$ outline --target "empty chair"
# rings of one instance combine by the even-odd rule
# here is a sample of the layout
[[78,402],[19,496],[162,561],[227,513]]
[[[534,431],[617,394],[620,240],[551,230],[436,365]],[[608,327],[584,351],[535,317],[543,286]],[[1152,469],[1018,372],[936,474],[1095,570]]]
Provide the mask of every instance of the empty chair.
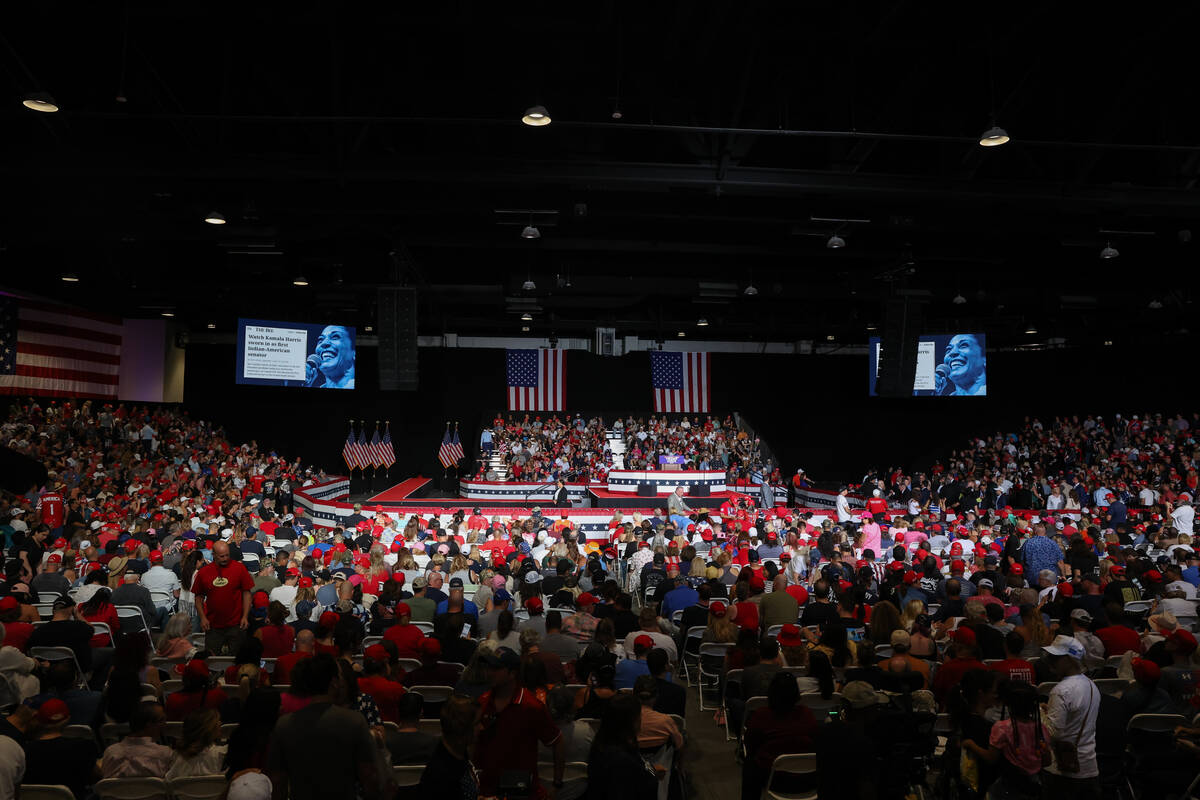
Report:
[[1103,678],[1099,679],[1095,679],[1094,683],[1101,692],[1107,695],[1116,695],[1122,692],[1130,685],[1130,681],[1119,678]]
[[165,780],[158,778],[109,778],[97,782],[93,788],[95,793],[100,800],[170,800],[170,790]]
[[22,784],[19,789],[19,797],[23,800],[75,800],[72,792],[68,787],[60,785],[28,784]]
[[773,788],[779,775],[784,774],[796,776],[810,776],[809,780],[815,781],[815,776],[817,769],[817,756],[813,753],[782,755],[778,756],[773,763],[765,785],[763,796],[772,800],[816,800],[818,796],[815,788],[808,790],[795,792],[789,791],[783,791]]
[[1129,615],[1139,616],[1143,616],[1148,613],[1152,605],[1151,601],[1134,601],[1126,602],[1124,606],[1125,613]]
[[1147,714],[1135,714],[1127,724],[1127,732],[1138,731],[1152,733],[1172,732],[1176,726],[1185,726],[1189,724],[1186,716],[1175,714]]
[[760,708],[766,707],[768,700],[767,696],[756,696],[746,699],[741,720],[741,726],[738,731],[738,741],[744,741],[745,724],[748,719],[754,712]]
[[228,785],[225,775],[206,775],[172,779],[168,785],[175,800],[220,800]]
[[[730,699],[740,699],[742,696],[742,677],[744,670],[739,668],[731,670],[725,674],[725,691],[722,700],[722,708],[726,719],[728,719],[729,711],[728,703]],[[726,724],[726,741],[732,741],[735,737],[735,733]]]
[[[706,685],[712,690],[719,689],[726,653],[733,645],[729,643],[710,643],[701,643],[699,651],[698,666],[700,710],[706,710],[704,703]],[[714,702],[708,708],[710,709],[716,707]]]

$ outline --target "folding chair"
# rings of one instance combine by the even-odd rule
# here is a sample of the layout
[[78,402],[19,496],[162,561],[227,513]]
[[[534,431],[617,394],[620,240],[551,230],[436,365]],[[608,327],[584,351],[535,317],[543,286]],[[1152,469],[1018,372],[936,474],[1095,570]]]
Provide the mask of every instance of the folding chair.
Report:
[[62,736],[66,738],[95,739],[95,733],[90,726],[82,724],[69,724],[63,729]]
[[162,738],[173,743],[181,737],[183,732],[183,721],[175,720],[177,721],[164,721],[163,726]]
[[145,618],[140,607],[127,605],[115,606],[122,630],[128,633],[144,633],[151,648],[153,648],[153,642],[150,624]]
[[50,619],[53,614],[53,603],[42,603],[38,602],[35,606],[41,619],[46,620]]
[[412,686],[410,690],[420,695],[423,701],[423,709],[422,716],[436,717],[443,704],[453,696],[453,687],[428,685]]
[[[743,669],[734,669],[725,674],[725,690],[721,702],[725,718],[728,720],[729,714],[728,702],[731,698],[742,699],[742,681]],[[726,741],[733,741],[737,736],[727,723],[725,737]]]
[[364,650],[373,645],[382,643],[384,636],[365,636],[362,641],[362,649]]
[[36,647],[29,647],[28,655],[33,658],[46,661],[71,661],[75,668],[76,680],[76,688],[87,689],[87,678],[78,661],[73,650],[67,647],[53,646]]
[[119,741],[125,734],[129,733],[130,728],[128,723],[123,723],[109,722],[101,725],[100,732],[101,743],[106,747]]
[[1130,601],[1125,603],[1124,610],[1127,615],[1142,616],[1146,615],[1150,610],[1152,605],[1151,601],[1146,601]]
[[218,800],[222,797],[228,786],[228,781],[224,775],[205,775],[181,778],[175,778],[168,782],[168,786],[175,800]]
[[[587,767],[587,762],[565,762],[563,776],[563,786],[555,791],[555,797],[581,797],[586,793]],[[554,766],[552,762],[539,762],[537,770],[540,781],[546,785],[552,784],[554,777]]]
[[27,784],[21,784],[18,793],[21,800],[74,800],[74,795],[68,787],[61,785]]
[[442,734],[442,727],[440,719],[419,719],[417,725],[419,731],[439,738]]
[[769,627],[766,631],[765,636],[771,638],[777,638],[783,627],[781,623],[780,625],[773,625]]
[[753,712],[767,705],[768,699],[766,696],[756,696],[746,699],[744,704],[742,716],[737,734],[738,746],[745,758],[744,734],[747,720]]
[[99,800],[170,800],[170,789],[166,781],[160,778],[109,778],[97,782],[93,789]]
[[115,646],[115,640],[113,636],[111,628],[107,623],[99,622],[90,622],[94,635],[101,635],[106,636],[109,644],[108,646]]
[[588,725],[592,730],[594,732],[598,731],[600,724],[600,720],[596,718],[578,718],[577,722]]
[[769,800],[817,800],[818,795],[815,789],[796,792],[788,792],[777,790],[773,788],[776,776],[782,773],[793,775],[804,775],[815,776],[817,769],[817,755],[812,753],[782,755],[778,756],[773,763],[764,788],[763,797]]
[[720,682],[723,674],[724,662],[727,651],[732,647],[732,643],[702,643],[699,648],[698,667],[699,680],[698,685],[699,691],[700,711],[715,709],[715,704],[711,705],[706,709],[704,703],[704,694],[706,679],[711,680],[711,687],[720,690]]
[[426,768],[426,765],[397,765],[392,768],[397,787],[412,787],[418,785]]
[[1114,696],[1120,693],[1130,686],[1131,682],[1121,678],[1101,678],[1093,681],[1099,690],[1104,694]]
[[819,692],[803,692],[799,699],[800,704],[808,707],[819,722],[827,720],[829,714],[842,708],[843,699],[841,693],[833,692],[829,698],[823,698]]
[[690,689],[693,678],[692,672],[698,669],[699,648],[706,626],[700,625],[689,627],[685,635],[683,646],[680,656],[680,665],[683,671],[685,680]]
[[433,635],[434,631],[434,626],[432,622],[427,622],[420,621],[416,622],[411,622],[411,624],[419,629],[427,636]]
[[421,667],[422,662],[418,659],[402,658],[397,661],[398,666],[408,672],[413,671]]
[[1127,733],[1138,731],[1148,733],[1172,732],[1176,726],[1185,726],[1190,724],[1184,715],[1174,714],[1152,714],[1146,713],[1134,715],[1127,724]]

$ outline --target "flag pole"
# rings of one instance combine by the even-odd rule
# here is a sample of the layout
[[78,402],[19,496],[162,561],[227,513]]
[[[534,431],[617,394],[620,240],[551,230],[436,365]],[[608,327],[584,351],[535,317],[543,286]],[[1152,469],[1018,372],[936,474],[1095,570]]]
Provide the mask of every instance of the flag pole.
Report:
[[[385,435],[389,440],[389,446],[394,446],[390,444],[390,420],[385,420]],[[385,466],[385,480],[390,480],[390,463]]]

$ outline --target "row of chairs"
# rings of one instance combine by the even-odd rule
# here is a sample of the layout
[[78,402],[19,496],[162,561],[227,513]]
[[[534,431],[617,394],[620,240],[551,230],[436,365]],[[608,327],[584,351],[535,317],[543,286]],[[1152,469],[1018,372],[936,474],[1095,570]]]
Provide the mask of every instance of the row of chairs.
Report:
[[[173,779],[169,781],[159,778],[114,778],[104,779],[96,783],[93,790],[98,800],[221,800],[229,784],[224,775],[213,775]],[[75,800],[71,791],[67,786],[23,784],[18,795],[24,800]]]

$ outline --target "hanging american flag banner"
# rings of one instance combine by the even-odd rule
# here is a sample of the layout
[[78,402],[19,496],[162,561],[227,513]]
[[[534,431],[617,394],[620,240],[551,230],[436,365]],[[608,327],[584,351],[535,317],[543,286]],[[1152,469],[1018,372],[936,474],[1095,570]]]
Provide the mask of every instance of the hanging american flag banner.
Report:
[[506,351],[506,366],[508,401],[508,411],[561,411],[565,409],[565,390],[564,349],[521,349]]
[[77,310],[69,307],[4,296],[0,296],[0,394],[15,394],[57,397],[90,397],[116,399],[118,394],[120,356],[123,337],[123,321],[119,318]]
[[710,354],[697,352],[673,352],[651,351],[651,378],[654,395],[654,408],[656,412],[674,412],[679,413],[710,412]]

